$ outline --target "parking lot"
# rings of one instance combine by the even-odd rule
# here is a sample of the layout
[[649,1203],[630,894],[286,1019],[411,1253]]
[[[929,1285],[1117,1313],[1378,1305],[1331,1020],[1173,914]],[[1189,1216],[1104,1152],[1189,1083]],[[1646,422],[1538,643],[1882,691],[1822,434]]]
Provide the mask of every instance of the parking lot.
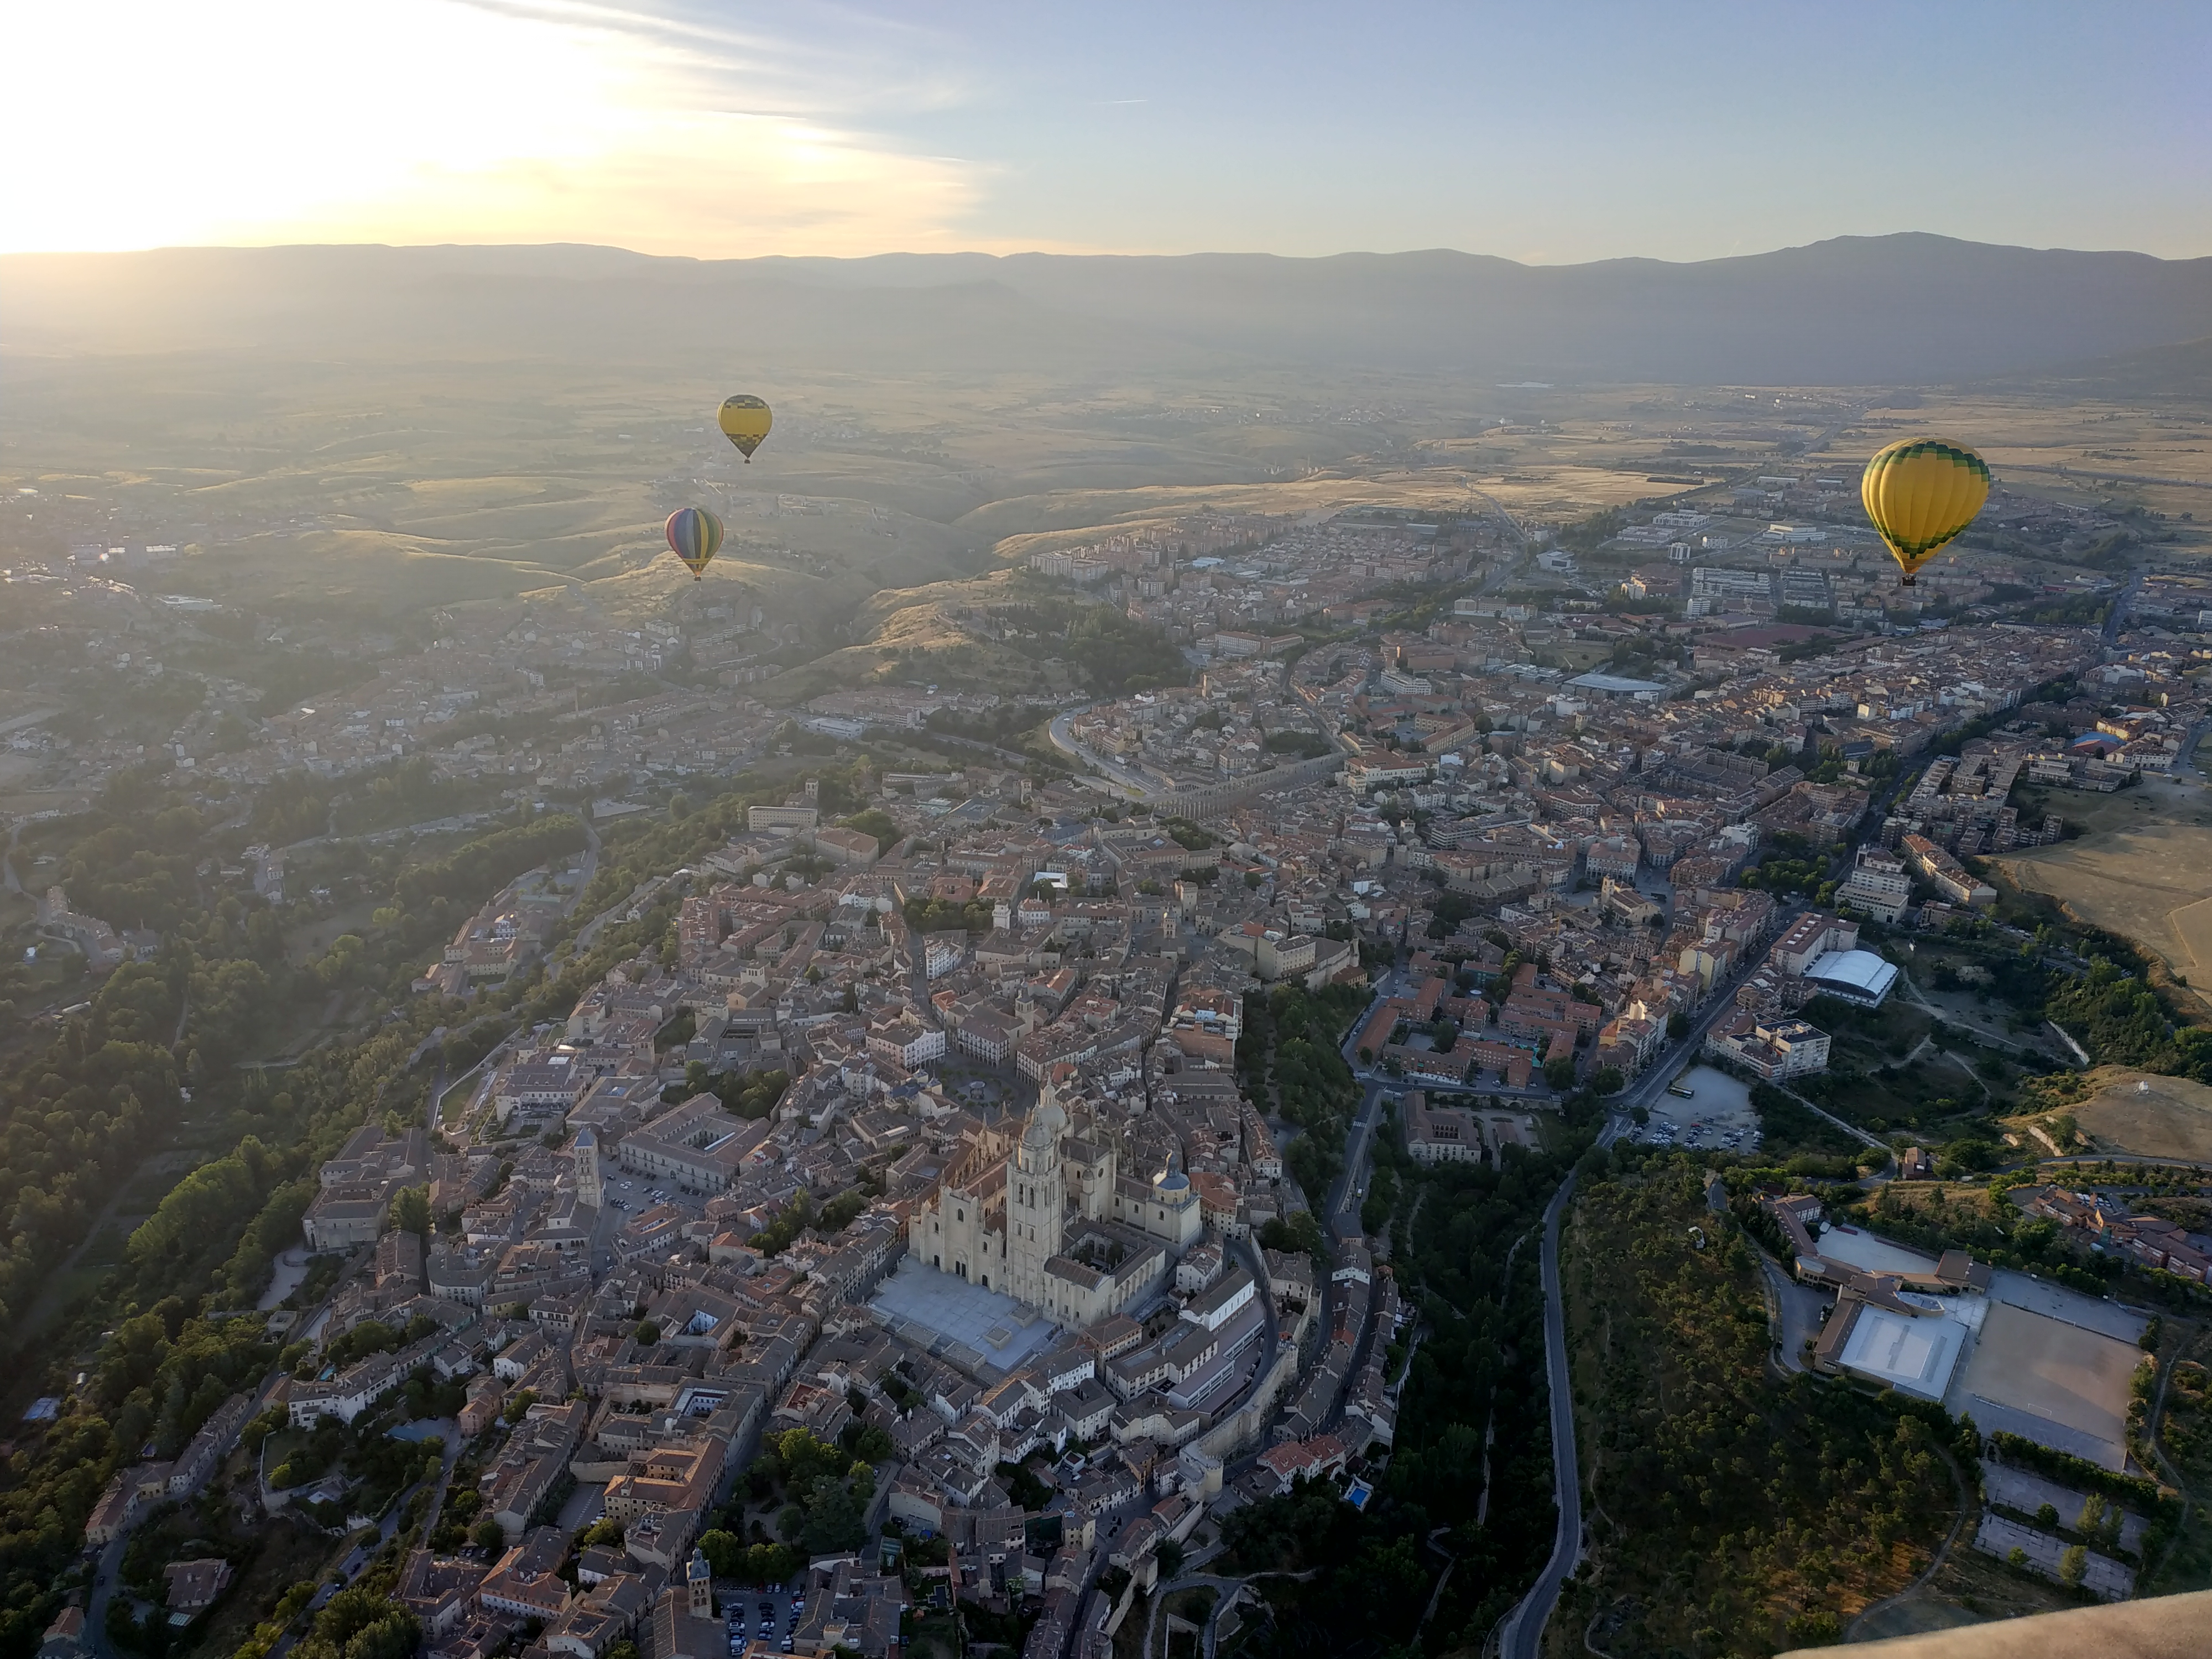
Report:
[[789,1584],[766,1589],[718,1580],[714,1588],[729,1636],[729,1652],[733,1656],[742,1653],[749,1642],[766,1641],[787,1654],[793,1650],[792,1635],[804,1610],[804,1597]]
[[688,1211],[698,1212],[703,1206],[702,1195],[674,1187],[653,1185],[643,1179],[609,1173],[605,1180],[610,1210],[634,1213],[641,1212],[664,1202]]
[[1672,1085],[1691,1091],[1689,1099],[1662,1091],[1651,1100],[1650,1121],[1633,1132],[1636,1141],[1662,1146],[1749,1152],[1756,1150],[1761,1141],[1758,1117],[1750,1103],[1748,1086],[1713,1067],[1694,1066]]

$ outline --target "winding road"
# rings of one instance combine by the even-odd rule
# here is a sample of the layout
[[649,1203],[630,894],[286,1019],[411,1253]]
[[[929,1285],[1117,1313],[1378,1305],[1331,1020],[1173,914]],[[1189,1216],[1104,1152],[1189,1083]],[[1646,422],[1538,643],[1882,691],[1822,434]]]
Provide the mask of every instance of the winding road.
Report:
[[[1581,1563],[1583,1529],[1579,1474],[1559,1259],[1559,1225],[1577,1181],[1571,1170],[1546,1209],[1539,1272],[1545,1296],[1545,1334],[1558,1522],[1553,1553],[1538,1580],[1507,1619],[1502,1631],[1499,1651],[1504,1659],[1536,1659],[1544,1631],[1563,1583]],[[1601,1133],[1597,1145],[1607,1147],[1626,1129],[1626,1119],[1613,1115]]]
[[[1550,1395],[1555,1493],[1559,1518],[1553,1553],[1535,1583],[1500,1626],[1501,1659],[1534,1659],[1561,1586],[1581,1563],[1583,1547],[1582,1498],[1559,1263],[1559,1223],[1572,1194],[1576,1177],[1571,1170],[1547,1207],[1539,1271],[1544,1292],[1547,1385]],[[1679,1044],[1671,1043],[1615,1101],[1596,1144],[1608,1147],[1627,1130],[1634,1107],[1649,1104],[1685,1060],[1695,1058],[1711,1024],[1735,1007],[1733,991],[1758,965],[1755,960],[1713,992]],[[1805,907],[1797,903],[1777,915],[1777,933],[1784,931]]]

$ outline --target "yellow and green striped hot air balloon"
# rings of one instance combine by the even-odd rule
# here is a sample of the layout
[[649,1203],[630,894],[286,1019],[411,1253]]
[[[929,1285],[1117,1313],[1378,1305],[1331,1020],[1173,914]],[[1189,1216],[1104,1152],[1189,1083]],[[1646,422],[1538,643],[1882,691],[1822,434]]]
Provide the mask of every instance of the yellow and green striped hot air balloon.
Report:
[[1988,467],[1978,455],[1960,446],[1939,439],[1915,439],[1892,444],[1871,458],[1863,476],[1862,494],[1864,508],[1902,570],[1904,586],[1914,585],[1917,569],[1968,526],[1985,503],[1991,482]]
[[772,427],[772,413],[764,400],[751,394],[737,394],[726,398],[718,413],[718,426],[748,463]]
[[714,559],[724,539],[724,527],[714,515],[699,507],[687,507],[675,511],[665,523],[665,535],[672,550],[692,573],[696,581],[701,579],[708,564]]

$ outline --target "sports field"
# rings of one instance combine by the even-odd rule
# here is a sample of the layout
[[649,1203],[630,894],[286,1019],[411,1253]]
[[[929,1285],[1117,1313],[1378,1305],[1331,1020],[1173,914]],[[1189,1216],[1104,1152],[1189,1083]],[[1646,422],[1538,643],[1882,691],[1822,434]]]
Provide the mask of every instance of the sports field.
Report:
[[1956,1392],[1984,1431],[2004,1429],[2117,1469],[2125,1462],[2125,1415],[2131,1377],[2142,1355],[2134,1345],[1998,1301],[1990,1307],[1969,1364]]

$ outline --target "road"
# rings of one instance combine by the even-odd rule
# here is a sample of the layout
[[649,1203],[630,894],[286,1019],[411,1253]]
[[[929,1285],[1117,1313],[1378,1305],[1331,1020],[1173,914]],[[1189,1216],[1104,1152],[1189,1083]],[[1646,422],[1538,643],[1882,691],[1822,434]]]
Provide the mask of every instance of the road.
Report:
[[1006,749],[992,743],[924,728],[914,739],[919,746],[948,745],[964,750],[997,760],[1003,765],[1024,770],[1035,763],[1037,757]]
[[[1159,1650],[1158,1634],[1164,1604],[1170,1595],[1191,1589],[1212,1588],[1218,1594],[1201,1629],[1201,1659],[1215,1659],[1218,1618],[1246,1580],[1187,1571],[1173,1580],[1156,1585],[1151,1595],[1145,1651],[1148,1656]],[[1303,1573],[1265,1572],[1250,1576],[1255,1577],[1279,1577],[1304,1579],[1311,1577],[1311,1571]],[[1212,1551],[1196,1558],[1194,1562],[1212,1559]]]
[[1070,709],[1054,716],[1047,727],[1049,738],[1056,749],[1077,759],[1124,791],[1135,801],[1149,800],[1154,792],[1153,787],[1136,774],[1117,763],[1107,762],[1072,736],[1072,719],[1085,709]]
[[[1547,1383],[1550,1396],[1558,1526],[1553,1553],[1539,1579],[1508,1618],[1501,1634],[1501,1659],[1534,1659],[1561,1585],[1581,1560],[1583,1529],[1580,1486],[1558,1254],[1559,1224],[1575,1183],[1571,1171],[1546,1209],[1540,1271],[1544,1292]],[[1616,1101],[1597,1144],[1609,1146],[1629,1127],[1628,1111],[1653,1099],[1685,1059],[1695,1056],[1711,1024],[1735,1007],[1733,990],[1758,964],[1754,962],[1716,989],[1680,1044],[1672,1044]],[[1804,907],[1791,906],[1778,917],[1777,932],[1784,932]]]
[[107,1611],[118,1577],[120,1565],[128,1544],[128,1531],[100,1549],[94,1566],[94,1583],[87,1608],[85,1637],[97,1659],[121,1659],[106,1632]]
[[1799,1105],[1867,1146],[1888,1154],[1893,1151],[1887,1143],[1829,1112],[1793,1091],[1785,1088],[1781,1091]]
[[[1544,1631],[1563,1583],[1580,1564],[1583,1528],[1573,1409],[1559,1266],[1559,1237],[1561,1219],[1576,1183],[1571,1169],[1547,1207],[1539,1271],[1545,1296],[1546,1349],[1558,1522],[1553,1553],[1539,1579],[1507,1619],[1501,1638],[1502,1659],[1536,1659]],[[1611,1117],[1598,1138],[1600,1146],[1609,1146],[1626,1127],[1626,1118]]]
[[1365,1192],[1364,1166],[1370,1150],[1372,1136],[1380,1121],[1380,1103],[1385,1090],[1385,1080],[1378,1078],[1370,1081],[1348,1133],[1344,1164],[1327,1196],[1320,1218],[1331,1234],[1339,1238],[1360,1236],[1364,1231],[1359,1221],[1359,1211]]
[[2102,633],[2104,645],[2110,647],[2116,643],[2128,610],[2140,588],[2144,573],[2139,568],[2130,573],[2129,579],[2112,604]]
[[[1936,1020],[1938,1032],[1948,1027],[1979,1042],[2014,1054],[2027,1054],[2033,1047],[2014,1036],[1994,1030],[1988,1015],[1971,1010],[1949,1010],[1936,1005],[1919,988],[1909,970],[1901,970],[1898,985],[1908,1000]],[[1909,940],[1905,947],[1909,953],[1915,948]]]
[[2119,472],[2086,467],[2074,467],[2063,465],[2043,465],[2008,462],[2002,465],[2004,471],[2031,471],[2080,479],[2093,484],[2099,480],[2191,488],[2212,489],[2212,483],[2202,479],[2189,479]]
[[[87,1605],[86,1638],[96,1659],[130,1659],[118,1651],[106,1633],[107,1612],[118,1581],[120,1565],[129,1544],[131,1529],[127,1525],[123,1534],[100,1551],[94,1563],[93,1588]],[[274,1368],[264,1376],[256,1391],[249,1421],[267,1407],[270,1397],[286,1374]],[[450,1435],[444,1474],[449,1474],[459,1449],[458,1433]],[[404,1500],[395,1503],[386,1520],[386,1539],[395,1528]],[[326,1300],[308,1318],[319,1318],[330,1304]],[[289,1644],[289,1638],[270,1656],[276,1659]]]
[[562,915],[564,919],[572,914],[595,877],[602,851],[602,841],[591,821],[590,813],[587,810],[579,815],[586,840],[586,853],[571,895],[562,908]]
[[[421,1535],[426,1539],[435,1531],[452,1474],[458,1463],[465,1443],[457,1425],[448,1420],[440,1419],[442,1425],[440,1431],[445,1448],[441,1469],[421,1520]],[[404,1505],[404,1498],[394,1503],[386,1523],[395,1523]]]
[[1826,1299],[1818,1292],[1797,1282],[1762,1251],[1759,1255],[1762,1269],[1778,1305],[1779,1362],[1785,1370],[1796,1371],[1806,1369],[1800,1357],[1806,1343],[1817,1338],[1821,1328],[1820,1311],[1826,1304]]

